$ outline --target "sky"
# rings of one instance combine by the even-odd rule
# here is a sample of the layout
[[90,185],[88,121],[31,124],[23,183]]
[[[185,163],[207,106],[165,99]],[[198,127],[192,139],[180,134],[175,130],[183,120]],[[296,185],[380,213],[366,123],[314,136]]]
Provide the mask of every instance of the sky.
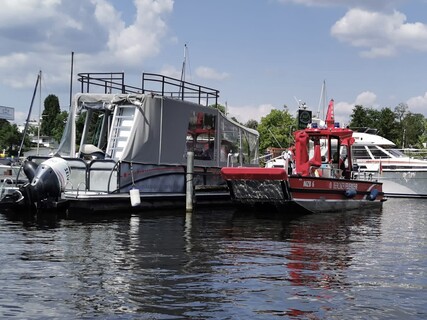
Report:
[[0,0],[0,106],[15,107],[15,123],[22,124],[27,117],[38,73],[42,71],[41,87],[35,98],[31,118],[37,118],[42,110],[45,97],[50,94],[58,96],[62,110],[68,110],[70,102],[71,52],[74,52],[73,77],[73,93],[78,93],[77,72],[125,72],[128,84],[139,86],[142,72],[158,73],[180,78],[186,45],[186,80],[220,90],[219,103],[227,106],[228,113],[243,123],[251,119],[259,121],[273,109],[282,110],[286,106],[293,115],[302,101],[315,113],[324,114],[321,93],[325,82],[325,100],[334,99],[336,120],[344,124],[349,122],[353,107],[357,105],[379,109],[387,107],[393,109],[400,103],[407,103],[410,112],[427,114],[427,0],[183,0]]

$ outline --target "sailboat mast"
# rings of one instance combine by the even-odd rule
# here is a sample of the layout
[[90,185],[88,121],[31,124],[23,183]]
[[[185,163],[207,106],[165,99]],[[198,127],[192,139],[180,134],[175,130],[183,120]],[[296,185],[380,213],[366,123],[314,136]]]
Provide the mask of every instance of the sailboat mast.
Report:
[[18,157],[22,156],[21,155],[22,150],[24,142],[28,128],[29,123],[33,105],[37,90],[41,76],[41,71],[40,71],[37,77],[36,83],[33,94],[32,98],[28,115],[26,121],[23,134],[21,144],[18,153]]
[[41,116],[42,118],[41,105],[41,82],[42,72],[40,69],[39,75],[40,77],[39,82],[40,80],[39,91],[39,108],[38,125],[38,132],[37,149],[37,153],[35,154],[39,155],[40,136]]
[[184,47],[184,55],[182,67],[181,74],[181,82],[185,81],[185,75],[186,63],[187,55],[186,57],[187,53],[187,44],[185,44]]
[[320,118],[320,108],[322,105],[322,119],[324,119],[325,113],[325,108],[327,99],[326,94],[326,83],[324,79],[322,86],[319,102],[317,114],[317,118]]
[[73,75],[74,59],[74,52],[71,52],[71,64],[70,81],[70,90],[69,94],[70,94],[69,106],[71,109],[72,99],[73,82]]
[[184,48],[184,57],[182,66],[181,75],[181,99],[184,99],[184,86],[185,78],[186,60],[186,56],[187,46],[185,43]]

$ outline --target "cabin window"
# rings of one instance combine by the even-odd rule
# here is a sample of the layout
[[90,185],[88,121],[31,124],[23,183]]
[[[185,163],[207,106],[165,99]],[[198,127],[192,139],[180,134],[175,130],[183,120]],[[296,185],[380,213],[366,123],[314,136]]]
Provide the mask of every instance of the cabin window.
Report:
[[386,150],[395,157],[405,157],[405,154],[398,150],[394,149],[388,149],[390,150]]
[[329,142],[330,146],[328,161],[332,163],[337,164],[339,163],[340,155],[340,148],[339,139],[334,137],[331,137]]
[[382,159],[386,158],[390,158],[390,156],[382,150],[375,147],[374,147],[369,148],[369,149],[374,157],[376,158],[380,158]]
[[215,160],[215,149],[216,145],[215,140],[216,133],[215,126],[216,120],[216,116],[214,115],[201,112],[193,112],[189,120],[186,144],[187,142],[187,151],[194,151],[194,158],[200,160]]
[[110,113],[109,111],[89,110],[84,110],[79,116],[77,120],[76,126],[77,130],[76,136],[81,145],[88,144],[93,145],[105,151],[108,139],[107,138],[108,133],[107,130]]
[[358,159],[371,159],[371,157],[367,150],[366,150],[364,146],[354,146],[353,144],[352,150],[353,154],[353,158]]
[[235,163],[240,163],[240,128],[234,124],[230,122],[223,118],[221,126],[223,130],[221,132],[221,142],[220,161],[226,162],[230,154],[231,160]]
[[258,141],[257,136],[255,136],[245,131],[241,131],[243,132],[242,139],[242,152],[244,156],[243,157],[243,163],[247,163],[248,164],[252,163],[256,163],[257,160],[256,160],[258,156],[256,152],[257,152]]

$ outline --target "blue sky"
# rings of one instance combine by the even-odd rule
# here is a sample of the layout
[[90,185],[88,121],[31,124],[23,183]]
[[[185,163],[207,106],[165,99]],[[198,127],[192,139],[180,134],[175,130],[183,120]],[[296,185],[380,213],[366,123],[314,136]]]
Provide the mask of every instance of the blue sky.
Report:
[[[81,72],[98,72],[125,71],[131,84],[139,85],[141,72],[161,73],[172,76],[180,77],[185,43],[188,47],[186,80],[220,90],[220,104],[227,104],[229,113],[242,122],[252,119],[259,120],[274,108],[281,109],[286,105],[291,113],[297,110],[297,100],[304,101],[314,112],[318,111],[322,82],[326,81],[327,99],[334,98],[336,118],[341,122],[348,122],[353,106],[357,104],[380,109],[386,107],[394,108],[400,103],[408,104],[410,112],[427,114],[427,0],[174,0],[18,0],[3,0],[0,15],[0,105],[15,107],[15,123],[22,123],[27,115],[38,72],[42,70],[41,98],[37,95],[32,118],[37,117],[40,104],[48,94],[57,94],[63,110],[68,110],[71,51],[75,52],[74,74]],[[75,91],[79,86],[74,82]]]

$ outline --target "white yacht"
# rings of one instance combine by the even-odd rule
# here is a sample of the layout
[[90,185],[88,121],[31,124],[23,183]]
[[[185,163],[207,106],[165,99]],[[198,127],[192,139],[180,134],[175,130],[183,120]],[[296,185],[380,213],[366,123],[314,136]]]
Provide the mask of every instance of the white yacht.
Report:
[[355,142],[353,146],[353,157],[359,170],[359,174],[365,175],[369,178],[377,179],[383,183],[383,192],[389,196],[427,196],[427,160],[408,156],[403,153],[402,150],[397,149],[395,144],[389,140],[376,134],[375,130],[366,130],[362,132],[354,132],[353,135]]

